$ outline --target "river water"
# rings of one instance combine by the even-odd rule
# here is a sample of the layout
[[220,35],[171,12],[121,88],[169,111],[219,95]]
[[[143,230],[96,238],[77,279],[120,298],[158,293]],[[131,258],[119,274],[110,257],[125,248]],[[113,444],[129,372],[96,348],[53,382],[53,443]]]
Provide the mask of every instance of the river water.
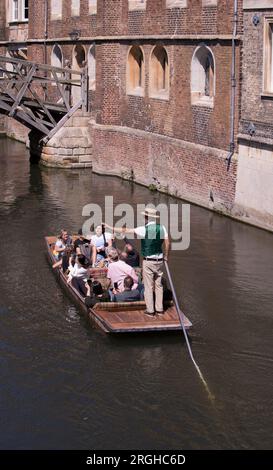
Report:
[[86,170],[58,170],[30,166],[25,145],[1,138],[0,163],[0,225],[1,241],[0,312],[1,384],[0,407],[0,449],[9,449],[271,449],[273,442],[272,430],[273,362],[272,321],[273,309],[272,285],[273,235],[191,205],[191,244],[188,250],[171,254],[170,263],[179,299],[194,326],[190,334],[192,349],[214,400],[209,395],[189,358],[183,336],[179,334],[117,337],[110,337],[91,327],[61,290],[46,260],[44,236],[57,233],[62,226],[74,232],[83,224],[82,207],[89,202],[103,203],[106,193],[114,196],[115,203],[175,202],[172,199],[116,178],[97,176]]

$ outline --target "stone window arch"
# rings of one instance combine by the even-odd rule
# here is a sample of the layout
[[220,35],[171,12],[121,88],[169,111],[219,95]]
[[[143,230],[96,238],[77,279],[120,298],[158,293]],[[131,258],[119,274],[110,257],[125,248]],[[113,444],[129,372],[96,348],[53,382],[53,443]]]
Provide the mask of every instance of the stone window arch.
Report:
[[155,46],[151,53],[150,64],[150,96],[155,98],[164,99],[169,99],[169,60],[168,55],[166,49],[162,46]]
[[127,93],[137,95],[144,96],[144,82],[145,78],[144,73],[144,57],[142,49],[136,45],[131,47],[128,54],[127,63]]
[[94,44],[90,46],[88,53],[88,72],[89,86],[89,90],[95,90],[96,86],[96,59],[95,50],[95,46]]
[[215,61],[214,56],[210,48],[205,45],[198,46],[193,55],[191,67],[191,98],[192,104],[196,104],[205,105],[212,107],[214,105],[215,89]]

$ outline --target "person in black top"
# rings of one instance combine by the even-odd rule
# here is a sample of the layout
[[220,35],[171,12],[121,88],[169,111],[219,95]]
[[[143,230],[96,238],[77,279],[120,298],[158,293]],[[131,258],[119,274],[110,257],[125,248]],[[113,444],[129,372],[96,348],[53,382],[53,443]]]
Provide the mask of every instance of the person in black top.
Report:
[[126,276],[123,282],[124,288],[125,289],[121,292],[114,290],[113,301],[116,302],[128,302],[139,301],[140,299],[140,293],[138,289],[132,289],[134,282],[131,276]]
[[125,245],[124,250],[124,254],[125,252],[126,256],[124,256],[124,261],[129,265],[132,267],[139,267],[140,263],[139,253],[138,252],[134,246],[126,236],[124,238]]
[[89,247],[90,241],[86,239],[83,235],[82,229],[79,229],[78,232],[78,237],[74,242],[74,250],[76,253],[77,254],[84,254],[81,249],[83,245],[88,245]]
[[85,285],[87,290],[87,295],[85,299],[85,304],[88,308],[92,308],[96,303],[101,302],[108,302],[110,301],[110,297],[108,291],[104,291],[100,282],[95,280],[92,282],[90,278]]

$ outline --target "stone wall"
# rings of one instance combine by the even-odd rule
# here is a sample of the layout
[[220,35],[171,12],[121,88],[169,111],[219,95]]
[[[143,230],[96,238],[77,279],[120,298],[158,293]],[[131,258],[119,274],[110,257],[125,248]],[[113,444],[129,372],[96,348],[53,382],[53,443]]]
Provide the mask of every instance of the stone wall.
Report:
[[19,141],[27,144],[28,146],[28,139],[29,129],[24,126],[14,119],[13,118],[5,117],[4,120],[4,125],[5,131],[7,136]]
[[93,144],[89,127],[90,115],[77,111],[66,123],[52,138],[42,150],[40,157],[43,164],[50,167],[75,168],[92,168],[92,154]]
[[235,204],[234,209],[242,220],[273,231],[273,139],[270,145],[263,144],[256,142],[246,141],[242,141],[239,147],[238,168],[238,176],[237,180]]

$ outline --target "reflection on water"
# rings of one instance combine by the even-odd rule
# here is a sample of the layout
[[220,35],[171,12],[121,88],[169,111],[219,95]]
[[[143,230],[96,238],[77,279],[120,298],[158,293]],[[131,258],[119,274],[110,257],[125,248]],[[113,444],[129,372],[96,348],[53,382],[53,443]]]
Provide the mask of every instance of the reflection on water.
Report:
[[67,313],[66,318],[67,322],[74,323],[78,323],[80,319],[77,309],[74,305],[69,305],[67,309]]
[[2,139],[0,155],[0,185],[1,275],[0,279],[1,421],[0,447],[21,449],[32,448],[70,448],[95,449],[112,448],[147,449],[180,448],[185,449],[272,448],[271,420],[273,343],[271,338],[272,294],[272,264],[273,246],[271,234],[252,228],[193,206],[191,210],[191,245],[189,251],[172,254],[170,265],[179,299],[194,325],[191,335],[193,353],[216,399],[213,407],[188,356],[184,338],[180,335],[108,337],[89,325],[59,287],[46,261],[43,236],[59,232],[61,226],[75,232],[82,224],[81,208],[88,203],[103,203],[105,194],[113,195],[115,203],[170,203],[174,200],[115,178],[92,175],[89,170],[63,171],[29,166],[27,153],[23,145]]

